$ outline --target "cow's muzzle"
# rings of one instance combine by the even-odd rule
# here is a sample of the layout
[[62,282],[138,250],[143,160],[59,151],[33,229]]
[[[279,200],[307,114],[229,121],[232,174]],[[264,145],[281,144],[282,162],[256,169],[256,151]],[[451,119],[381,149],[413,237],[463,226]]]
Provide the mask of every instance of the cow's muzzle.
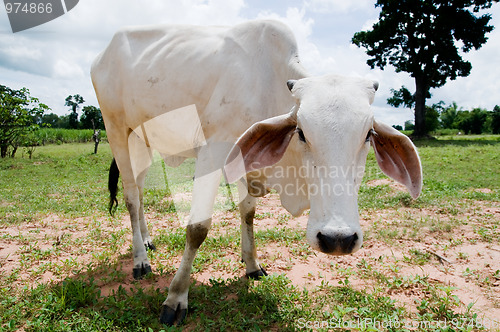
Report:
[[317,236],[319,247],[321,251],[327,254],[336,255],[341,255],[350,254],[356,251],[359,247],[359,241],[362,241],[356,232],[351,234],[339,233],[331,234],[319,232],[318,231]]

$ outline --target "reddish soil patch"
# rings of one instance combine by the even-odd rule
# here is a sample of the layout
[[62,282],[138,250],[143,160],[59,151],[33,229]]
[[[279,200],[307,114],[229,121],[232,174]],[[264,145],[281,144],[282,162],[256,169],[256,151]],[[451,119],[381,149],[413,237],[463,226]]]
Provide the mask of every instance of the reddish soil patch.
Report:
[[[453,215],[444,211],[406,208],[398,210],[379,211],[375,213],[363,213],[361,223],[367,234],[363,248],[353,255],[335,257],[312,251],[304,241],[287,246],[282,243],[274,242],[257,249],[259,258],[269,273],[285,274],[297,287],[315,287],[326,281],[334,286],[347,278],[353,287],[370,289],[374,281],[366,276],[367,270],[362,267],[368,264],[374,269],[388,276],[410,277],[421,276],[433,283],[456,287],[452,292],[466,306],[470,303],[474,303],[473,309],[486,319],[497,322],[500,315],[500,246],[498,242],[498,231],[493,224],[500,219],[500,207],[485,203],[475,202],[463,214]],[[131,278],[132,262],[130,255],[130,234],[128,216],[118,220],[107,218],[81,218],[73,220],[66,220],[54,215],[35,222],[13,226],[0,227],[0,274],[7,276],[16,270],[18,274],[14,283],[34,285],[64,279],[80,272],[71,268],[72,260],[80,267],[95,261],[96,255],[105,250],[110,250],[107,237],[118,230],[125,230],[125,240],[112,250],[115,254],[111,257],[118,262],[114,268],[123,276],[117,280],[106,282],[106,269],[96,276],[100,283],[102,296],[109,295],[120,287],[129,288],[138,283]],[[308,218],[307,214],[292,219],[282,207],[276,194],[259,200],[255,229],[281,228],[305,230]],[[230,278],[243,276],[245,272],[238,250],[230,250],[224,257],[224,269],[219,269],[217,263],[192,276],[197,282],[206,283],[212,278]],[[422,234],[397,236],[392,240],[376,237],[380,229],[404,229],[405,215],[417,220],[436,220],[444,223],[459,219],[449,231],[431,229],[430,225],[423,225]],[[423,298],[422,289],[414,286],[391,289],[388,294],[411,311],[416,310],[415,300]],[[238,213],[218,211],[214,218],[214,225],[224,223],[224,227],[214,227],[221,233],[225,227],[239,228]],[[166,277],[153,276],[139,282],[142,287],[152,286],[165,288],[169,285],[173,274]],[[69,267],[59,273],[49,268],[41,267],[66,261]],[[392,181],[388,183],[378,180],[367,185],[388,185],[395,190],[400,190]],[[152,234],[159,228],[169,227],[157,220],[152,220]],[[167,261],[170,266],[179,266],[180,256],[176,256]],[[423,254],[427,259],[418,263],[415,253]]]

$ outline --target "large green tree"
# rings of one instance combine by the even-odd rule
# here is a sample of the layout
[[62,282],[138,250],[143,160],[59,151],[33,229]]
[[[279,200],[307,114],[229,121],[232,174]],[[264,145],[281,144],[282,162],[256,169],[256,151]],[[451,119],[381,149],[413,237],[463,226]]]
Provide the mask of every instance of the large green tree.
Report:
[[8,154],[9,148],[13,149],[9,152],[12,158],[15,154],[18,146],[23,143],[23,139],[25,139],[30,131],[35,129],[39,126],[34,119],[41,117],[45,111],[49,109],[47,105],[40,103],[38,99],[31,96],[27,88],[23,88],[19,90],[12,89],[6,86],[0,85],[0,157],[5,158]]
[[85,102],[83,98],[83,97],[78,94],[72,96],[68,96],[65,100],[65,106],[70,106],[71,108],[71,112],[69,116],[69,124],[70,128],[75,129],[79,128],[78,127],[78,111],[79,105]]
[[104,124],[100,110],[100,109],[94,106],[85,106],[82,110],[82,114],[80,120],[80,125],[82,129],[104,129]]
[[377,0],[375,6],[381,9],[378,22],[373,25],[372,30],[357,32],[351,41],[359,47],[365,47],[370,58],[366,63],[372,68],[378,67],[384,69],[388,64],[393,66],[397,72],[408,72],[415,81],[414,105],[415,109],[415,136],[422,136],[426,135],[425,120],[425,103],[431,89],[443,86],[448,79],[453,80],[460,76],[465,77],[470,74],[472,67],[471,63],[463,59],[461,53],[466,53],[474,49],[479,49],[487,40],[486,34],[492,31],[494,27],[489,24],[492,15],[481,13],[482,10],[490,8],[495,0]]
[[50,114],[45,114],[42,116],[41,123],[42,125],[53,128],[57,128],[59,119],[59,117],[58,115],[53,113],[48,113]]

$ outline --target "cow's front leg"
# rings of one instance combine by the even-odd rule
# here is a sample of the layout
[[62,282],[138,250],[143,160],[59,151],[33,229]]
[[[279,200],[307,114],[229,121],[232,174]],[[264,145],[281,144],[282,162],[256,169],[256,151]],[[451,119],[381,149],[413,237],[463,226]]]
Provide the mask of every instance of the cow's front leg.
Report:
[[246,187],[241,180],[239,183],[238,181],[239,201],[240,199],[239,207],[241,219],[241,233],[242,259],[246,266],[246,274],[248,278],[258,279],[267,275],[266,271],[261,267],[257,259],[256,249],[254,235],[253,223],[256,205],[256,198],[249,195]]
[[167,299],[163,302],[162,311],[160,317],[160,322],[170,326],[176,323],[181,324],[186,317],[188,304],[188,295],[190,283],[190,276],[192,265],[198,249],[206,237],[211,223],[211,219],[194,225],[188,225],[186,232],[186,244],[185,249],[180,266],[175,275],[170,285]]
[[[160,322],[169,326],[182,323],[187,313],[188,303],[188,295],[190,283],[190,276],[192,265],[198,249],[205,239],[211,224],[214,203],[222,173],[219,170],[206,175],[195,176],[193,191],[193,195],[190,218],[186,231],[186,244],[180,266],[175,275],[170,285],[167,299],[163,304],[160,316]],[[196,174],[204,174],[199,170],[199,159],[196,166],[197,170]]]

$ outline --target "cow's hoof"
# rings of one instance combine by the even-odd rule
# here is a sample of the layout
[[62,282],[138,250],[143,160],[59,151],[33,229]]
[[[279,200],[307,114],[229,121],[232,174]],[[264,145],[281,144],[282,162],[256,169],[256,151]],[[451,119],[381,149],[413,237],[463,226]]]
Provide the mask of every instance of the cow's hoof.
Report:
[[178,326],[180,326],[184,321],[186,317],[187,313],[187,309],[181,309],[179,303],[176,310],[173,309],[166,305],[162,305],[162,310],[160,316],[160,322],[168,326],[173,326],[174,324]]
[[261,279],[263,277],[268,276],[268,275],[264,268],[260,267],[260,270],[259,270],[246,274],[247,278],[257,280]]
[[139,280],[141,279],[148,274],[153,272],[152,271],[151,267],[148,263],[147,265],[143,264],[142,263],[141,267],[134,267],[133,270],[133,277],[135,280]]
[[152,243],[154,242],[146,242],[145,245],[146,250],[156,251],[156,246]]

